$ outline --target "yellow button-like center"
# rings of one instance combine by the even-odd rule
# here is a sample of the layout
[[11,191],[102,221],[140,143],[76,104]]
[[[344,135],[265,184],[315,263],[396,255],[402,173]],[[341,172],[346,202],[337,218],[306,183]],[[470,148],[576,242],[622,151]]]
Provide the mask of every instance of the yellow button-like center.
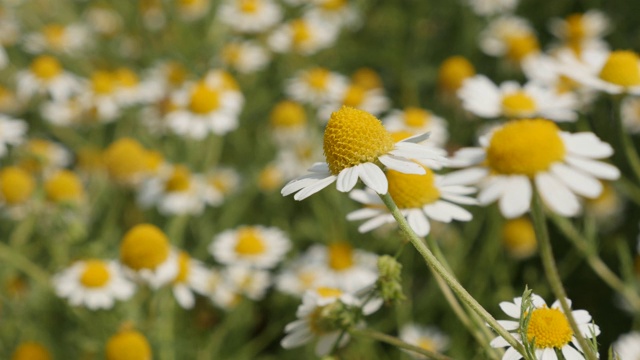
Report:
[[334,270],[339,271],[345,270],[350,268],[354,265],[353,250],[352,246],[347,243],[343,242],[337,242],[329,245],[328,248],[328,259],[329,267]]
[[358,85],[354,84],[348,87],[343,98],[343,105],[352,107],[356,107],[361,106],[365,98],[366,94],[366,89]]
[[417,341],[417,346],[425,350],[433,352],[437,350],[434,341],[431,339],[426,337],[422,337]]
[[134,330],[126,330],[120,332],[109,339],[106,345],[106,360],[152,360],[152,354],[151,347],[144,335]]
[[84,262],[85,267],[80,277],[80,281],[83,286],[90,288],[95,288],[102,287],[107,284],[110,278],[110,274],[107,263],[101,260],[88,260]]
[[565,315],[558,309],[553,309],[545,307],[533,310],[527,330],[527,337],[529,341],[535,340],[535,346],[540,349],[549,348],[561,348],[570,342],[573,335],[573,332]]
[[312,88],[318,90],[322,90],[326,89],[329,81],[330,75],[330,71],[326,69],[322,68],[315,68],[308,71],[305,75],[305,79],[307,84]]
[[270,122],[273,127],[297,127],[306,124],[307,119],[304,107],[298,103],[286,100],[278,103],[273,109],[270,116]]
[[362,87],[367,90],[377,89],[382,87],[382,81],[380,77],[374,69],[364,67],[366,68],[361,68],[354,72],[351,78],[352,83],[356,84]]
[[167,79],[172,86],[177,86],[183,83],[187,76],[187,72],[185,68],[179,63],[172,62],[168,64],[167,63],[166,74]]
[[430,113],[423,109],[415,107],[409,107],[404,110],[404,121],[406,125],[410,127],[421,128],[425,126],[429,123],[430,117]]
[[207,114],[219,107],[219,94],[217,90],[212,89],[205,84],[200,81],[191,91],[191,93],[189,105],[189,109],[193,112],[197,114]]
[[309,41],[312,37],[312,33],[309,26],[308,26],[307,22],[302,19],[296,19],[291,22],[292,40],[294,47],[298,47]]
[[344,0],[324,0],[320,5],[320,7],[326,10],[333,11],[339,10],[343,8],[344,8],[348,1]]
[[566,36],[569,41],[579,41],[584,39],[586,35],[586,28],[585,28],[582,14],[570,14],[566,19],[566,29],[567,31]]
[[127,88],[135,87],[139,83],[139,79],[135,72],[128,68],[118,68],[113,74],[115,80],[119,86]]
[[342,291],[336,288],[326,287],[320,287],[316,289],[316,291],[320,296],[325,298],[338,297],[342,295]]
[[119,181],[127,181],[140,174],[145,173],[148,169],[148,155],[146,150],[136,140],[129,138],[121,138],[110,145],[105,151],[103,156],[105,165],[110,175],[115,179]]
[[234,43],[229,43],[223,47],[222,52],[222,58],[225,63],[229,64],[234,65],[238,64],[241,58],[242,50],[241,45]]
[[122,263],[135,270],[146,269],[154,269],[166,261],[169,256],[170,250],[169,240],[161,230],[155,226],[150,224],[142,224],[134,227],[125,234],[120,245],[120,256]]
[[51,354],[44,346],[40,344],[35,342],[28,341],[22,343],[17,347],[12,355],[11,360],[51,360],[52,358]]
[[400,209],[404,209],[421,208],[425,205],[430,204],[436,201],[440,198],[440,191],[435,185],[435,177],[433,172],[429,169],[425,167],[426,173],[422,175],[410,174],[406,174],[392,170],[387,170],[386,174],[389,184],[388,192]]
[[640,67],[638,55],[632,51],[613,51],[609,56],[606,62],[601,70],[599,75],[601,79],[614,84],[622,86],[635,86],[640,85]]
[[103,71],[97,71],[92,74],[91,79],[92,88],[95,93],[99,95],[105,95],[110,94],[114,91],[115,85],[114,78],[109,72]]
[[58,60],[54,57],[46,55],[42,55],[44,56],[40,56],[33,61],[30,66],[31,71],[34,75],[43,80],[48,80],[52,79],[56,77],[62,73],[62,67]]
[[539,51],[540,47],[536,36],[532,33],[524,33],[522,34],[510,35],[506,37],[507,51],[507,56],[511,61],[519,62],[526,57],[526,56]]
[[332,174],[337,175],[344,169],[368,162],[375,162],[377,158],[393,149],[394,143],[390,135],[384,128],[379,120],[367,112],[346,106],[332,113],[324,133],[323,148],[327,163]]
[[174,283],[184,283],[187,281],[190,271],[190,258],[187,253],[182,251],[179,255],[178,260],[179,271],[175,279],[174,278]]
[[253,14],[259,11],[260,7],[260,0],[239,0],[240,2],[239,7],[242,12],[246,13]]
[[43,28],[42,32],[48,44],[55,48],[62,48],[64,44],[65,40],[65,34],[66,32],[65,27],[59,24],[50,24]]
[[508,252],[513,255],[520,258],[526,257],[531,255],[537,250],[537,241],[534,229],[530,220],[526,218],[517,218],[515,219],[507,220],[503,226],[502,231],[502,242]]
[[46,195],[49,200],[57,203],[68,202],[73,202],[81,200],[84,195],[84,190],[81,182],[77,175],[71,171],[67,170],[61,170],[46,181],[44,186]]
[[530,119],[526,120],[513,120],[494,132],[489,145],[486,150],[487,154],[486,158],[487,164],[495,173],[511,175],[526,175],[532,178],[536,173],[548,170],[550,165],[563,159],[565,155],[565,147],[560,135],[560,130],[553,122],[542,119]]
[[267,250],[266,245],[260,234],[258,230],[252,227],[246,227],[238,230],[237,239],[235,250],[238,254],[250,256],[263,254]]
[[4,201],[11,205],[19,204],[25,202],[33,193],[35,186],[35,182],[32,176],[26,171],[17,167],[6,167],[0,171],[0,192]]
[[464,80],[475,75],[476,72],[474,66],[465,58],[461,56],[454,56],[446,59],[440,66],[438,73],[438,85],[444,90],[450,92],[455,92],[461,87]]
[[175,166],[171,175],[165,184],[165,190],[168,192],[178,192],[188,190],[190,187],[191,172],[184,166],[179,164],[179,166]]
[[530,116],[536,109],[536,105],[535,100],[524,91],[517,91],[506,95],[502,99],[502,110],[505,116],[510,117],[523,117]]

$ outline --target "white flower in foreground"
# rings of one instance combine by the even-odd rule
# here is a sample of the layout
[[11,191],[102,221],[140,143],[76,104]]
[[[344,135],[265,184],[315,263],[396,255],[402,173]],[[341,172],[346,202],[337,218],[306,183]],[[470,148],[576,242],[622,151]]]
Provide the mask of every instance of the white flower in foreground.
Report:
[[[404,324],[399,333],[399,338],[408,343],[435,353],[442,353],[449,347],[450,338],[437,328],[432,326],[420,326],[414,323]],[[419,359],[423,359],[426,357],[410,351],[406,351],[413,357]]]
[[79,80],[73,75],[65,71],[62,66],[56,58],[48,55],[42,55],[33,60],[28,69],[18,72],[17,76],[17,96],[23,100],[27,101],[33,96],[37,94],[50,94],[54,100],[63,100],[67,99],[72,95],[79,92],[81,88]]
[[558,55],[562,65],[561,70],[563,74],[582,84],[587,87],[612,94],[628,93],[636,95],[640,95],[640,59],[637,53],[626,50],[608,51],[601,49],[594,49],[583,54],[579,60],[572,51],[565,51]]
[[403,110],[392,110],[389,115],[382,119],[384,125],[387,130],[393,133],[401,132],[406,133],[410,136],[421,134],[428,132],[430,133],[429,139],[429,143],[434,146],[441,147],[447,142],[448,138],[447,124],[444,119],[424,109],[416,107],[408,107]]
[[485,76],[477,75],[464,81],[462,86],[458,91],[458,95],[461,100],[465,109],[480,117],[489,118],[504,117],[517,118],[543,117],[557,121],[574,121],[578,119],[575,110],[578,104],[576,96],[570,92],[560,94],[554,90],[532,82],[527,83],[523,86],[513,81],[507,81],[498,86]]
[[311,55],[322,49],[332,46],[338,36],[339,28],[334,24],[322,20],[316,17],[306,17],[295,19],[276,28],[271,34],[267,40],[270,47],[274,52],[282,53],[293,52],[305,55]]
[[271,0],[228,0],[221,4],[218,10],[218,16],[221,21],[229,26],[235,31],[245,33],[261,33],[279,22],[282,17],[282,12],[279,5],[275,2]]
[[597,179],[614,180],[621,174],[615,166],[596,160],[612,156],[613,148],[588,131],[574,134],[561,131],[553,122],[543,119],[512,120],[480,139],[480,148],[463,148],[457,152],[451,162],[457,166],[472,166],[467,169],[448,174],[448,185],[477,182],[481,189],[478,196],[479,204],[486,205],[498,200],[500,210],[505,217],[513,219],[529,211],[534,185],[544,203],[554,212],[564,216],[576,216],[582,209],[577,195],[592,198],[598,197],[602,190],[602,183]]
[[[559,301],[555,301],[549,308],[543,299],[537,295],[531,294],[533,308],[527,330],[528,342],[535,341],[535,352],[537,360],[558,360],[555,350],[560,351],[566,360],[583,360],[584,357],[566,315],[562,310]],[[512,302],[501,302],[500,307],[506,314],[517,321],[507,320],[498,321],[506,330],[511,332],[518,341],[522,341],[518,331],[520,326],[519,322],[522,311],[522,298],[518,297]],[[573,310],[572,314],[583,337],[589,339],[600,334],[600,328],[592,322],[592,316],[585,310]],[[523,358],[502,336],[498,337],[491,341],[490,345],[495,348],[508,347],[502,359],[507,360],[515,360]],[[567,299],[569,306],[571,306],[571,301]]]
[[422,174],[426,172],[424,168],[412,160],[444,160],[438,150],[419,144],[427,138],[428,134],[415,136],[395,143],[390,134],[384,128],[379,120],[365,111],[347,107],[343,107],[332,114],[324,133],[324,152],[327,163],[315,163],[309,170],[311,174],[303,176],[288,183],[281,191],[283,196],[295,193],[294,200],[302,200],[335,182],[339,191],[344,192],[352,191],[359,178],[370,188],[380,194],[386,194],[388,189],[388,181],[382,169],[376,164],[379,162],[388,168],[405,173]]
[[[389,194],[407,220],[412,229],[420,236],[425,236],[429,234],[432,220],[447,223],[453,220],[468,221],[472,219],[471,213],[456,204],[477,205],[476,199],[466,196],[475,193],[476,189],[471,187],[463,186],[459,183],[452,185],[447,185],[447,175],[442,176],[435,174],[429,169],[425,167],[426,173],[422,175],[406,174],[391,170],[386,170],[386,175],[389,182]],[[395,219],[377,194],[372,191],[355,190],[350,193],[351,198],[363,204],[364,208],[352,212],[347,215],[348,220],[368,220],[357,229],[361,232],[367,232],[388,223],[395,223]]]
[[274,227],[254,226],[244,226],[234,230],[227,230],[216,236],[209,247],[209,252],[213,255],[215,259],[221,263],[231,265],[240,265],[263,269],[269,269],[275,267],[285,256],[291,245],[289,240],[285,233],[279,229]]
[[499,14],[504,14],[512,12],[517,6],[520,0],[466,0],[476,15],[483,16],[491,16]]
[[112,308],[116,300],[127,300],[135,293],[135,285],[125,278],[122,270],[119,264],[114,261],[107,261],[95,259],[76,262],[70,267],[55,275],[53,279],[54,287],[57,295],[63,298],[67,298],[69,302],[72,306],[85,306],[91,310]]
[[178,261],[179,271],[172,284],[172,291],[178,303],[185,309],[191,309],[195,304],[195,299],[194,292],[203,295],[209,295],[209,283],[210,275],[209,270],[206,269],[202,263],[192,258],[186,252],[181,251],[178,256]]
[[315,67],[308,70],[301,71],[296,74],[294,78],[288,80],[285,90],[286,94],[291,98],[305,104],[319,105],[325,102],[343,92],[347,85],[348,81],[346,77],[338,73],[332,72],[327,69],[319,67]]
[[632,359],[636,359],[640,358],[640,332],[636,331],[621,335],[612,346],[615,354],[617,355],[620,360]]
[[4,157],[8,150],[9,145],[13,146],[18,145],[23,142],[27,132],[28,126],[26,122],[20,119],[15,119],[0,113],[0,158]]

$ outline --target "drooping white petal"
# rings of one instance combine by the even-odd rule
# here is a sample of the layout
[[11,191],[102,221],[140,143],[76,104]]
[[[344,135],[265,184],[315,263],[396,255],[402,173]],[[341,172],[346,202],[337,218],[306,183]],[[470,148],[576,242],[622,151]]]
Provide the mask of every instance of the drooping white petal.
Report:
[[540,357],[541,360],[558,360],[554,349],[552,348],[546,348],[542,350],[542,354]]
[[620,177],[620,173],[619,169],[614,166],[610,164],[590,159],[573,156],[566,156],[565,161],[569,164],[579,169],[600,179],[611,180],[615,180]]
[[502,360],[517,360],[522,359],[522,355],[516,350],[512,347],[511,347],[506,350],[504,356],[503,354]]
[[415,162],[401,157],[390,155],[382,155],[377,159],[388,168],[393,170],[407,174],[417,174],[421,175],[426,173],[425,169],[422,166]]
[[348,192],[353,189],[357,182],[359,177],[359,165],[352,167],[346,168],[341,171],[340,172],[337,177],[336,186],[337,190],[341,192]]
[[524,176],[509,176],[505,182],[505,187],[499,201],[499,207],[502,214],[509,219],[515,218],[520,216],[529,210],[531,201],[532,189],[529,179]]
[[569,153],[590,158],[598,159],[608,157],[613,154],[613,149],[609,144],[602,141],[593,133],[589,132],[584,132],[580,133],[572,133],[574,134],[564,133],[561,134],[562,139]]
[[391,214],[382,214],[371,219],[362,224],[358,228],[359,233],[366,233],[385,224],[395,222],[395,220]]
[[497,320],[497,321],[501,326],[505,328],[505,330],[510,331],[515,330],[519,328],[519,322],[508,320]]
[[321,357],[327,355],[331,350],[334,345],[340,336],[340,332],[338,331],[325,335],[324,335],[319,338],[315,348],[315,352],[317,356]]
[[588,198],[596,198],[602,191],[602,186],[601,182],[591,176],[586,174],[581,171],[560,163],[553,164],[550,169],[553,174],[568,187],[574,192]]
[[476,184],[487,176],[489,172],[488,168],[480,167],[474,167],[470,168],[457,171],[450,173],[445,176],[440,184],[443,186],[460,185],[465,185]]
[[553,211],[563,216],[575,216],[580,212],[581,208],[577,198],[565,185],[548,173],[541,173],[535,176],[535,183],[542,199],[547,206]]
[[509,343],[502,337],[500,336],[495,338],[490,342],[490,346],[496,348],[502,347],[509,346]]
[[371,205],[378,205],[376,204],[382,205],[383,203],[377,194],[365,190],[355,189],[349,193],[349,197],[354,200],[362,204]]
[[383,171],[376,165],[372,163],[366,163],[358,165],[360,173],[359,175],[361,179],[365,185],[378,193],[382,195],[387,193],[388,189],[388,182],[386,177]]
[[364,208],[353,211],[347,214],[346,219],[350,221],[356,221],[361,220],[368,219],[381,214],[385,212],[385,211],[381,209],[369,208]]
[[332,175],[331,176],[321,179],[299,191],[299,192],[294,195],[294,199],[299,201],[304,199],[317,192],[325,188],[331,184],[336,181],[336,176]]
[[506,185],[507,178],[503,176],[498,176],[488,179],[489,182],[480,190],[478,197],[479,203],[483,205],[487,205],[495,201],[503,195]]
[[518,319],[520,318],[521,311],[520,306],[510,302],[502,302],[498,305],[507,315],[513,318]]
[[406,142],[418,144],[427,140],[431,135],[431,133],[429,132],[425,132],[427,133],[424,133],[412,136],[401,141],[402,142]]
[[460,204],[467,205],[477,205],[478,201],[474,198],[446,193],[444,192],[441,193],[441,198],[447,200]]
[[584,355],[582,355],[579,351],[572,347],[568,345],[566,345],[561,349],[563,356],[564,356],[566,360],[584,360]]
[[421,210],[412,210],[408,212],[406,217],[408,223],[417,235],[423,237],[429,234],[430,229],[430,225],[429,221]]

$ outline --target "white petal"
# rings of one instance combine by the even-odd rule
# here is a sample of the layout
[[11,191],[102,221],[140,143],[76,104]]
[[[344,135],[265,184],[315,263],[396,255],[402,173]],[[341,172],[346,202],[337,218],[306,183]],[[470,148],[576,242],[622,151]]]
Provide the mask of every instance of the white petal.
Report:
[[508,320],[497,320],[497,321],[501,326],[505,328],[505,330],[510,331],[515,330],[519,328],[519,322]]
[[465,185],[476,184],[486,177],[489,173],[489,169],[482,167],[474,167],[465,169],[453,172],[445,175],[442,180],[440,184],[443,186],[460,185]]
[[382,205],[383,203],[377,194],[370,191],[361,190],[359,189],[355,189],[349,193],[349,197],[354,200],[360,203],[370,205],[374,205],[378,204]]
[[388,182],[386,177],[383,171],[376,165],[372,163],[366,163],[359,165],[360,177],[364,184],[368,187],[375,191],[379,194],[386,194],[388,189]]
[[407,215],[407,221],[410,226],[416,234],[422,237],[427,236],[430,230],[430,223],[421,210],[410,210]]
[[590,198],[596,198],[602,191],[602,186],[601,182],[591,176],[580,171],[560,163],[553,164],[550,170],[554,175],[575,193]]
[[505,183],[505,187],[502,195],[499,201],[499,208],[504,216],[509,219],[518,217],[525,213],[530,207],[532,192],[532,188],[529,179],[524,176],[510,176]]
[[317,356],[321,357],[328,354],[331,350],[338,339],[340,335],[339,331],[330,334],[324,335],[319,338],[315,348],[315,352]]
[[294,199],[299,201],[304,199],[312,195],[325,188],[331,184],[336,180],[336,176],[332,175],[326,178],[318,180],[314,183],[306,187],[294,195]]
[[501,336],[499,336],[495,338],[490,342],[490,346],[496,348],[504,347],[509,346],[509,343]]
[[372,208],[361,208],[363,209],[356,210],[347,214],[346,219],[350,221],[355,221],[367,219],[374,217],[383,213],[384,213],[384,211],[380,209]]
[[284,196],[287,196],[300,190],[310,185],[315,183],[316,181],[321,180],[325,178],[331,174],[323,174],[317,173],[315,174],[311,174],[305,175],[299,178],[292,180],[284,186],[280,193]]
[[575,156],[568,156],[564,158],[568,164],[572,165],[579,169],[596,177],[601,179],[612,180],[617,180],[620,176],[620,171],[614,166],[610,164],[599,161],[579,157]]
[[400,157],[389,155],[382,155],[377,159],[388,168],[393,170],[407,174],[417,174],[421,175],[426,173],[425,169],[420,165],[413,161]]
[[286,349],[294,348],[302,345],[310,341],[314,337],[311,333],[307,331],[299,331],[301,332],[296,332],[288,335],[283,338],[281,342],[281,346]]
[[396,221],[391,214],[384,214],[373,218],[359,226],[357,230],[361,233],[366,233],[387,223],[392,223]]
[[584,310],[576,310],[571,312],[577,324],[587,324],[591,322],[592,318],[588,311]]
[[581,210],[577,197],[563,184],[548,173],[541,173],[535,176],[535,183],[542,199],[547,206],[553,211],[563,216],[576,216]]
[[506,350],[504,356],[503,354],[502,360],[518,360],[522,358],[522,355],[516,350],[512,347],[511,347]]
[[542,356],[539,358],[542,360],[558,360],[555,351],[552,349],[554,348],[544,348],[542,352]]
[[406,142],[415,143],[417,144],[422,142],[426,140],[430,137],[431,133],[430,132],[426,132],[426,133],[415,135],[405,139],[400,142]]
[[478,205],[478,201],[474,198],[469,197],[465,196],[461,196],[452,194],[448,194],[444,192],[441,194],[441,198],[456,203],[466,205]]
[[582,133],[576,133],[570,134],[566,133],[562,133],[562,138],[569,153],[590,158],[594,158],[596,159],[608,157],[613,154],[613,148],[608,144],[602,141],[594,134],[590,132],[584,132]]
[[343,169],[337,176],[336,186],[338,191],[343,192],[348,192],[353,189],[356,184],[358,180],[359,170],[360,165],[352,167]]
[[521,311],[520,307],[513,303],[509,302],[501,302],[499,305],[502,310],[509,316],[513,318],[518,319],[520,318]]
[[478,200],[480,204],[485,205],[492,203],[502,196],[506,186],[506,178],[502,176],[496,176],[489,180],[489,183],[482,188],[478,196]]
[[567,360],[583,360],[585,359],[583,355],[577,350],[569,345],[565,345],[562,349],[562,353],[566,359]]

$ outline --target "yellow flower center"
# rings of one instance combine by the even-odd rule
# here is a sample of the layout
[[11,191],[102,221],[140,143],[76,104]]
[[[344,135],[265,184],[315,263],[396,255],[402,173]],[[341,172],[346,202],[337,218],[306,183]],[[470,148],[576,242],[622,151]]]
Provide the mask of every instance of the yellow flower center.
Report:
[[323,148],[327,163],[332,174],[337,175],[344,169],[368,162],[375,162],[377,158],[393,149],[394,143],[390,135],[384,128],[379,120],[367,112],[345,106],[331,114],[324,135]]
[[64,44],[65,40],[65,31],[66,33],[65,27],[59,24],[50,24],[43,28],[42,32],[48,44],[55,48],[62,48]]
[[44,185],[46,195],[49,200],[56,203],[71,202],[79,201],[84,196],[84,192],[82,184],[79,178],[72,171],[66,170],[61,170],[46,181]]
[[527,337],[530,342],[535,338],[535,346],[540,349],[549,348],[561,348],[570,342],[573,335],[573,332],[565,315],[558,309],[554,309],[545,307],[533,310],[527,330]]
[[425,350],[434,352],[435,350],[436,352],[436,347],[434,341],[431,339],[426,337],[422,337],[417,341],[417,346]]
[[222,52],[222,58],[225,63],[233,65],[237,64],[241,58],[242,50],[241,45],[234,43],[229,43],[223,47]]
[[536,104],[533,98],[529,96],[526,92],[522,91],[517,91],[506,95],[502,99],[502,110],[505,116],[510,117],[519,117],[528,116],[536,110]]
[[267,249],[265,243],[260,234],[258,230],[252,227],[246,227],[238,230],[237,238],[237,242],[235,247],[235,251],[239,254],[248,256],[257,255],[263,254]]
[[151,348],[146,338],[140,332],[133,330],[126,330],[120,332],[109,339],[106,345],[106,360],[152,360],[152,353]]
[[526,56],[539,51],[539,44],[536,36],[532,33],[524,33],[522,34],[510,35],[506,37],[507,51],[507,56],[511,61],[519,62],[526,57]]
[[334,270],[339,271],[345,270],[350,268],[354,265],[353,250],[352,246],[345,242],[338,242],[328,245],[328,259],[329,267]]
[[494,132],[486,152],[487,165],[496,173],[509,175],[514,174],[526,175],[530,177],[541,171],[546,171],[550,165],[563,159],[565,155],[565,147],[560,135],[560,130],[553,122],[542,119],[530,119],[526,120],[513,120]]
[[104,95],[112,93],[115,87],[114,79],[112,75],[108,72],[104,71],[97,71],[92,74],[91,78],[91,82],[92,88],[95,93],[99,95]]
[[640,67],[638,55],[632,51],[612,51],[600,72],[599,77],[604,80],[611,83],[622,86],[635,86],[640,85]]
[[150,151],[146,151],[144,156],[145,156],[144,163],[145,161],[145,168],[154,173],[158,173],[157,172],[160,168],[160,167],[164,162],[164,158],[162,154],[160,152],[151,150]]
[[178,63],[172,62],[167,64],[166,73],[166,77],[170,84],[174,86],[177,86],[183,83],[187,76],[187,72],[185,68]]
[[134,270],[147,269],[154,269],[163,263],[169,257],[170,249],[169,241],[165,234],[156,226],[149,224],[142,224],[136,226],[128,231],[123,238],[120,247],[120,256],[122,263]]
[[399,142],[408,138],[416,134],[412,132],[401,130],[402,131],[398,131],[391,133],[392,138],[394,142],[394,143]]
[[87,171],[95,171],[103,168],[104,164],[103,159],[103,153],[101,150],[89,146],[78,149],[77,154],[78,168]]
[[517,258],[525,258],[534,254],[537,248],[537,242],[535,233],[531,221],[526,218],[518,218],[505,221],[502,230],[502,242],[507,251],[513,256]]
[[333,11],[339,10],[345,7],[345,6],[347,2],[346,0],[326,0],[321,3],[320,7],[326,10]]
[[62,73],[62,67],[58,60],[54,57],[46,55],[37,57],[31,64],[30,69],[34,75],[43,80],[48,80],[52,79],[56,77]]
[[191,93],[189,105],[189,109],[193,112],[197,114],[207,114],[219,107],[219,94],[217,90],[212,89],[202,82],[199,82],[191,91]]
[[307,120],[306,114],[303,106],[293,101],[286,100],[278,103],[271,112],[270,117],[270,122],[272,126],[277,128],[282,127],[298,127],[306,124]]
[[49,141],[41,139],[32,139],[26,144],[27,151],[21,165],[24,169],[33,172],[39,172],[47,165],[51,164],[52,160],[51,156],[54,151],[54,145]]
[[320,287],[316,289],[316,291],[321,297],[325,298],[338,297],[342,295],[342,291],[336,288],[326,287]]
[[135,72],[128,68],[118,68],[113,74],[113,76],[118,85],[122,87],[129,88],[135,87],[139,82],[138,77]]
[[585,28],[582,14],[570,14],[566,19],[566,28],[567,32],[566,36],[569,41],[579,41],[585,38],[586,32],[586,28]]
[[581,86],[580,85],[580,84],[574,80],[564,75],[561,75],[558,80],[556,87],[556,91],[561,94],[567,93],[573,91]]
[[52,357],[49,351],[42,345],[38,343],[30,341],[28,341],[20,344],[16,349],[12,355],[11,360],[51,360]]
[[239,0],[240,2],[239,6],[241,11],[245,13],[255,14],[260,8],[260,0]]
[[362,87],[353,83],[352,85],[348,87],[343,98],[343,105],[352,107],[356,107],[361,106],[365,98],[366,90]]
[[446,59],[440,66],[438,73],[438,84],[444,91],[451,92],[455,92],[461,87],[464,80],[475,75],[476,72],[474,67],[465,57],[459,56],[454,56]]
[[19,204],[25,202],[33,193],[35,186],[35,182],[31,174],[20,168],[11,166],[0,170],[0,192],[5,202],[11,205]]
[[184,165],[175,166],[171,175],[167,181],[165,185],[165,191],[170,192],[178,192],[188,190],[190,187],[190,183],[191,173]]
[[312,33],[307,23],[302,19],[296,19],[291,22],[292,40],[294,47],[298,47],[309,41],[312,37]]
[[189,264],[190,266],[190,259],[189,255],[185,252],[181,251],[178,257],[178,262],[179,270],[177,275],[175,279],[174,278],[174,283],[185,283],[187,280],[189,275],[190,269]]
[[258,187],[263,191],[272,191],[279,187],[284,181],[282,172],[277,166],[273,165],[267,165],[260,173],[258,179]]
[[329,81],[330,75],[330,71],[326,69],[322,68],[315,68],[308,71],[305,75],[305,80],[308,85],[312,88],[316,90],[324,90],[327,86]]
[[102,287],[108,282],[110,278],[110,274],[107,263],[101,260],[88,260],[84,263],[85,265],[84,270],[81,275],[80,281],[85,287],[94,288]]
[[221,77],[222,81],[222,90],[228,90],[232,91],[239,90],[239,85],[236,80],[229,72],[220,70],[219,73]]
[[370,68],[360,68],[354,72],[351,78],[352,83],[357,85],[367,90],[382,88],[382,81],[377,72]]
[[421,128],[425,126],[429,123],[430,117],[430,113],[423,109],[415,107],[409,107],[404,110],[404,121],[406,125],[410,127]]
[[430,204],[436,201],[440,198],[440,191],[435,185],[435,177],[433,172],[424,166],[426,173],[422,175],[410,174],[406,174],[392,170],[387,170],[386,174],[389,184],[389,193],[400,209],[404,209],[421,208],[425,205]]
[[148,170],[148,158],[147,151],[136,140],[129,138],[121,138],[110,145],[104,152],[104,162],[108,172],[116,181],[127,181]]

